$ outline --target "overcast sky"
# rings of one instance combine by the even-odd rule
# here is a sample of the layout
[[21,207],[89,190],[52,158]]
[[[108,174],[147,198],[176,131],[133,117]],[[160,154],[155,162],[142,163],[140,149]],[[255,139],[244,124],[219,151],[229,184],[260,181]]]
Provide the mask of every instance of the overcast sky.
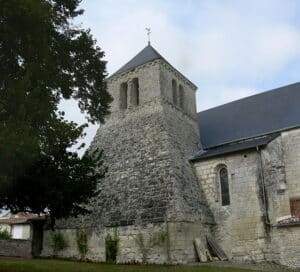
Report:
[[[151,43],[171,64],[198,86],[197,97],[197,105],[198,111],[203,110],[247,96],[281,86],[300,81],[300,0],[253,0],[249,1],[211,0],[153,0],[149,1],[133,0],[84,0],[81,5],[85,12],[77,21],[85,27],[90,28],[99,45],[106,53],[107,69],[110,74],[128,61],[142,49],[146,46],[147,40],[145,27],[152,27]],[[84,122],[84,118],[71,101],[63,104],[68,118],[80,123]],[[96,126],[91,126],[87,131],[87,136],[84,142],[89,144],[96,131]]]

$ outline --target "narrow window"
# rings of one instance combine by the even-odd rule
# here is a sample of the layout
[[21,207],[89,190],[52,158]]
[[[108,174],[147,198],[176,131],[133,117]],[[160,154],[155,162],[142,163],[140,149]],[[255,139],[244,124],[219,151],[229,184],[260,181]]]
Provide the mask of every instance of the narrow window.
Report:
[[140,105],[139,104],[139,83],[138,78],[134,78],[132,81],[131,87],[130,100],[131,105],[136,106]]
[[128,86],[126,82],[125,82],[120,85],[120,109],[126,109],[127,107],[127,92]]
[[172,96],[174,105],[177,105],[177,84],[175,80],[173,78],[172,83]]
[[183,85],[179,85],[179,105],[182,110],[184,107],[184,90],[182,86]]
[[290,202],[291,214],[293,217],[300,218],[300,199],[291,199]]
[[230,196],[229,189],[228,176],[228,172],[226,167],[222,167],[219,172],[220,184],[221,190],[221,194],[222,206],[226,206],[230,205]]

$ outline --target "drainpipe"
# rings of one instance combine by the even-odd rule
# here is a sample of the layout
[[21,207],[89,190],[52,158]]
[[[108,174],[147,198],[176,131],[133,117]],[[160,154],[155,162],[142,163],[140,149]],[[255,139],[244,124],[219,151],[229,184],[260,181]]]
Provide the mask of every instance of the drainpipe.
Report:
[[265,179],[263,169],[263,165],[261,149],[260,150],[259,146],[256,146],[256,149],[259,156],[260,166],[260,173],[262,186],[263,200],[264,209],[265,223],[268,226],[272,225],[270,223],[268,208],[268,204],[266,191],[265,184]]

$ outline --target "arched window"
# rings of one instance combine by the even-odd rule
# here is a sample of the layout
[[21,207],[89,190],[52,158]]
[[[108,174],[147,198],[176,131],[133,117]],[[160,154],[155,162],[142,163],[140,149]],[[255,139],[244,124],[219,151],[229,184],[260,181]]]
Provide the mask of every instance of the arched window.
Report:
[[219,177],[220,181],[221,193],[222,206],[226,206],[230,205],[230,196],[229,187],[228,176],[228,172],[226,167],[221,167],[219,171]]
[[130,104],[134,106],[140,105],[139,104],[139,83],[138,78],[134,78],[132,81],[131,87],[130,98]]
[[183,85],[179,85],[179,105],[182,110],[184,107],[184,90],[182,86]]
[[119,99],[120,105],[119,103],[120,109],[127,109],[127,92],[128,86],[126,82],[125,82],[120,85],[120,101]]
[[172,83],[172,96],[174,105],[177,105],[177,84],[175,80],[173,78]]

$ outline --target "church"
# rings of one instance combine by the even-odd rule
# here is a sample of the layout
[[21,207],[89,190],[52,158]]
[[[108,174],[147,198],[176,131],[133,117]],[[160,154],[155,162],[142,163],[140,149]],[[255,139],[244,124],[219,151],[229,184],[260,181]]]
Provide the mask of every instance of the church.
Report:
[[[196,109],[196,86],[174,67],[149,44],[131,60],[107,79],[107,87],[114,100],[111,105],[111,113],[100,127],[89,149],[103,148],[103,161],[108,170],[104,179],[99,182],[100,195],[91,201],[91,215],[57,222],[57,230],[68,239],[68,248],[59,253],[60,257],[80,258],[75,242],[77,228],[86,229],[88,234],[88,247],[87,258],[96,261],[107,261],[107,238],[113,239],[117,248],[115,259],[116,263],[131,263],[138,262],[179,264],[208,261],[215,258],[240,262],[255,262],[270,261],[293,267],[300,267],[300,82],[242,99],[198,113]],[[52,231],[45,230],[42,255],[51,256],[49,240]]]

